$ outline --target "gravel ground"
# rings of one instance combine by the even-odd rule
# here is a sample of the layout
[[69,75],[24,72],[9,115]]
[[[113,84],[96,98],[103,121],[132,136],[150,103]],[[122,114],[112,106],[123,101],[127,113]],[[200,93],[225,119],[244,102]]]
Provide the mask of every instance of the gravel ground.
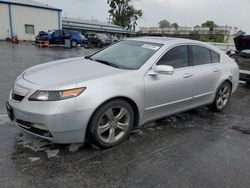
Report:
[[[146,124],[140,129],[133,130],[128,140],[116,147],[104,150],[90,144],[57,145],[21,132],[5,115],[0,115],[0,187],[76,187],[178,187],[182,188],[189,187],[205,188],[210,187],[216,188],[231,187],[244,188],[250,185],[250,136],[247,131],[250,127],[250,90],[241,85],[237,91],[232,97],[231,101],[226,110],[220,113],[213,113],[205,107],[200,108],[166,118],[159,121]],[[97,49],[69,49],[59,48],[39,49],[28,43],[22,43],[18,45],[14,45],[4,42],[0,42],[0,80],[0,114],[6,114],[4,104],[15,77],[30,66],[57,59],[81,56],[93,53]]]

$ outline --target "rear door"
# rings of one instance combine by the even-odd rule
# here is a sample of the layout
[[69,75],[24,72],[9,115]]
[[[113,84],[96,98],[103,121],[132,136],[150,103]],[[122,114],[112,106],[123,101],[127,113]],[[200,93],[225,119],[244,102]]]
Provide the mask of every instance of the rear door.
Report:
[[213,101],[213,98],[219,83],[220,82],[221,74],[220,55],[217,53],[203,46],[193,45],[189,46],[191,56],[194,76],[193,85],[194,86],[193,90],[193,94],[192,107],[203,105]]
[[190,108],[192,97],[192,90],[193,86],[192,75],[193,77],[192,69],[189,65],[189,60],[188,49],[187,45],[182,45],[174,47],[164,54],[161,59],[157,63],[157,65],[169,65],[174,67],[175,71],[173,75],[165,75],[159,74],[154,76],[146,74],[144,78],[145,84],[145,121],[152,119],[161,117]]

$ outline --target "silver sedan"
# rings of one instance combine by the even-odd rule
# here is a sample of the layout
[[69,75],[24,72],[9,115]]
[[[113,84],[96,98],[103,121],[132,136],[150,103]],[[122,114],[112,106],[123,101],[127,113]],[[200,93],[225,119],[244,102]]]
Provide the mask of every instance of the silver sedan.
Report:
[[239,70],[236,62],[215,47],[193,40],[158,37],[143,37],[120,41],[90,56],[56,61],[32,67],[25,71],[17,78],[11,91],[6,105],[9,116],[23,130],[34,135],[59,143],[83,142],[88,138],[101,147],[107,148],[118,144],[125,140],[132,128],[163,117],[197,107],[207,105],[214,111],[222,111],[229,102],[231,94],[238,88]]

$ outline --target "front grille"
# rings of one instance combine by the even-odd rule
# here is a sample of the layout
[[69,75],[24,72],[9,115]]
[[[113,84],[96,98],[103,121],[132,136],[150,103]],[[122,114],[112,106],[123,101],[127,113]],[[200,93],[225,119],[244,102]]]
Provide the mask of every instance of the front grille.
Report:
[[13,100],[21,102],[24,98],[26,96],[17,95],[19,94],[12,93],[12,98]]
[[25,121],[18,119],[16,121],[17,125],[29,132],[34,133],[34,134],[49,138],[52,138],[52,133],[51,135],[50,131],[40,129],[32,126],[33,124],[33,123]]

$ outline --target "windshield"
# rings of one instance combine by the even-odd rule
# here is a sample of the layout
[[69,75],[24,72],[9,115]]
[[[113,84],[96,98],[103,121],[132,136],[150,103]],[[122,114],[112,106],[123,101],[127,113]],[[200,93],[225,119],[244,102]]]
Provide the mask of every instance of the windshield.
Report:
[[115,44],[91,56],[91,59],[97,61],[108,62],[109,64],[116,65],[116,67],[127,69],[135,70],[140,68],[158,49],[162,46],[162,44],[158,44],[145,42],[135,41],[122,41],[120,42]]
[[106,35],[102,34],[98,34],[98,37],[105,40],[108,40],[110,38]]

